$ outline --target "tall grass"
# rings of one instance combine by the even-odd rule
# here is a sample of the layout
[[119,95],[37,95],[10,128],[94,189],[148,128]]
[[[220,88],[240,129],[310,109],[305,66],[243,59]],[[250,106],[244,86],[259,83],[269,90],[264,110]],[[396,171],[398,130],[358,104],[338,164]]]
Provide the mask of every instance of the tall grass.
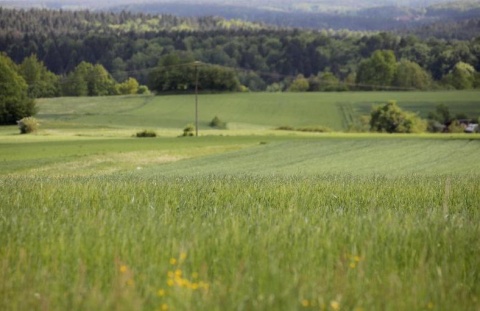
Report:
[[345,175],[282,177],[219,176],[146,178],[129,176],[93,177],[0,177],[0,310],[429,310],[478,310],[480,306],[480,189],[477,175],[440,177],[358,177]]

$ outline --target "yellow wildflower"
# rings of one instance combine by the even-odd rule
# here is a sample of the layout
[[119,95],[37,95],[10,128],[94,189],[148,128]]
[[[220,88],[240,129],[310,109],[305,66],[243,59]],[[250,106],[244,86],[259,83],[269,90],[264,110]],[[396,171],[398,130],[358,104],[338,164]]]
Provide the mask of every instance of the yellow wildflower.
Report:
[[307,307],[310,305],[308,300],[304,299],[301,301],[302,306],[306,308]]
[[121,265],[120,268],[120,272],[122,273],[126,273],[128,271],[128,267],[125,265]]
[[163,311],[167,311],[169,309],[168,305],[164,303],[164,304],[161,305],[161,310]]
[[175,282],[177,286],[182,287],[183,285],[183,280],[181,279],[176,279]]
[[351,269],[354,269],[356,266],[357,265],[353,262],[351,262],[349,266],[350,266]]
[[170,278],[167,282],[167,284],[170,288],[171,287],[174,285],[174,281],[171,279]]
[[182,261],[186,259],[187,258],[187,254],[183,252],[180,254],[180,258]]
[[332,309],[332,310],[336,311],[340,309],[340,303],[337,301],[332,301],[331,300],[330,305]]
[[158,289],[157,295],[160,297],[162,297],[166,295],[166,293],[164,289],[160,289],[159,291]]
[[170,264],[172,265],[176,265],[177,261],[175,258],[170,258]]

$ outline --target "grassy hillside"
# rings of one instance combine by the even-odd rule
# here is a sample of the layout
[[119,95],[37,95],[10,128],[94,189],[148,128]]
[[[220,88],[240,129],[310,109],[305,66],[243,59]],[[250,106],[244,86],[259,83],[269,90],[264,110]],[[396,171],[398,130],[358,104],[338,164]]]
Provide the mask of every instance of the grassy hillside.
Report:
[[[229,129],[251,129],[274,128],[284,125],[297,127],[323,125],[338,131],[345,130],[360,114],[368,114],[372,105],[396,99],[402,108],[420,113],[424,117],[439,104],[446,104],[454,114],[461,112],[480,117],[480,92],[451,92],[359,92],[331,93],[257,93],[235,94],[200,94],[199,99],[199,111],[200,129],[208,129],[208,123],[216,116],[228,123]],[[178,95],[176,96],[144,96],[44,99],[39,101],[40,112],[38,116],[45,125],[44,128],[73,128],[77,127],[104,128],[151,128],[182,129],[186,124],[194,122],[194,95]]]

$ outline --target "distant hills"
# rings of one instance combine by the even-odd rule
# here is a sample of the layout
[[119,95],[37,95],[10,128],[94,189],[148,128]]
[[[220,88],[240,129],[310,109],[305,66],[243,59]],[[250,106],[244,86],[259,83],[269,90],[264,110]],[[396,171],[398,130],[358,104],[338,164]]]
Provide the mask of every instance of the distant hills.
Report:
[[178,16],[194,17],[205,16],[217,16],[229,19],[238,19],[272,25],[278,27],[284,27],[318,29],[345,29],[359,31],[381,31],[410,29],[440,22],[448,23],[480,18],[480,0],[448,2],[444,0],[365,0],[361,1],[347,0],[338,0],[334,2],[325,0],[308,0],[302,1],[280,0],[245,0],[240,2],[231,0],[207,0],[203,1],[183,0],[130,0],[108,1],[77,0],[57,1],[19,0],[15,1],[9,1],[0,1],[0,6],[9,7],[30,7],[67,10],[72,9],[83,9],[118,12],[123,11],[137,12],[153,14],[170,14]]
[[95,1],[93,0],[28,0],[1,0],[0,5],[31,7],[57,8],[66,9],[73,7],[89,9],[94,9],[110,7],[118,5],[138,5],[155,3],[160,4],[170,3],[175,4],[206,5],[228,6],[230,5],[268,9],[276,11],[307,11],[311,12],[328,11],[353,11],[367,8],[387,6],[396,6],[418,8],[422,8],[441,3],[449,2],[449,0],[338,0],[333,2],[330,0],[247,0],[240,1],[232,0],[116,0]]

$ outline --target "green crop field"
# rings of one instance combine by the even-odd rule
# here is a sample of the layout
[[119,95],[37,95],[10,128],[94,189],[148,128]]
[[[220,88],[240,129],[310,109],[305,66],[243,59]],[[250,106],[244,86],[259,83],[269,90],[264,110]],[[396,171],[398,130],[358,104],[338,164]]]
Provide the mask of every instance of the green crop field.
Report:
[[[338,131],[343,130],[360,115],[369,113],[372,105],[383,103],[395,99],[402,108],[416,112],[424,117],[439,104],[445,104],[450,108],[453,114],[461,112],[480,117],[480,95],[478,91],[464,92],[452,91],[450,92],[361,92],[329,93],[257,93],[235,94],[208,94],[199,96],[199,129],[208,129],[208,123],[216,116],[228,123],[229,129],[255,129],[274,128],[287,125],[296,127],[323,125]],[[39,102],[40,112],[38,117],[51,127],[86,126],[93,128],[138,127],[153,128],[182,129],[186,124],[195,122],[195,100],[193,95],[173,95],[171,96],[137,96],[115,97],[45,99]]]
[[[371,104],[396,99],[401,107],[426,114],[439,103],[448,104],[453,113],[480,114],[476,92],[408,93],[366,93],[270,94],[224,94],[200,96],[201,137],[178,137],[187,123],[193,123],[194,96],[74,98],[40,100],[40,132],[30,135],[19,135],[17,127],[0,127],[0,310],[383,310],[480,310],[480,134],[436,134],[400,135],[361,133],[306,133],[272,130],[278,126],[327,126],[340,132],[355,117],[368,112]],[[207,123],[216,115],[228,123],[228,130],[212,130]],[[132,135],[143,129],[154,129],[160,136],[155,138],[137,138]]]

